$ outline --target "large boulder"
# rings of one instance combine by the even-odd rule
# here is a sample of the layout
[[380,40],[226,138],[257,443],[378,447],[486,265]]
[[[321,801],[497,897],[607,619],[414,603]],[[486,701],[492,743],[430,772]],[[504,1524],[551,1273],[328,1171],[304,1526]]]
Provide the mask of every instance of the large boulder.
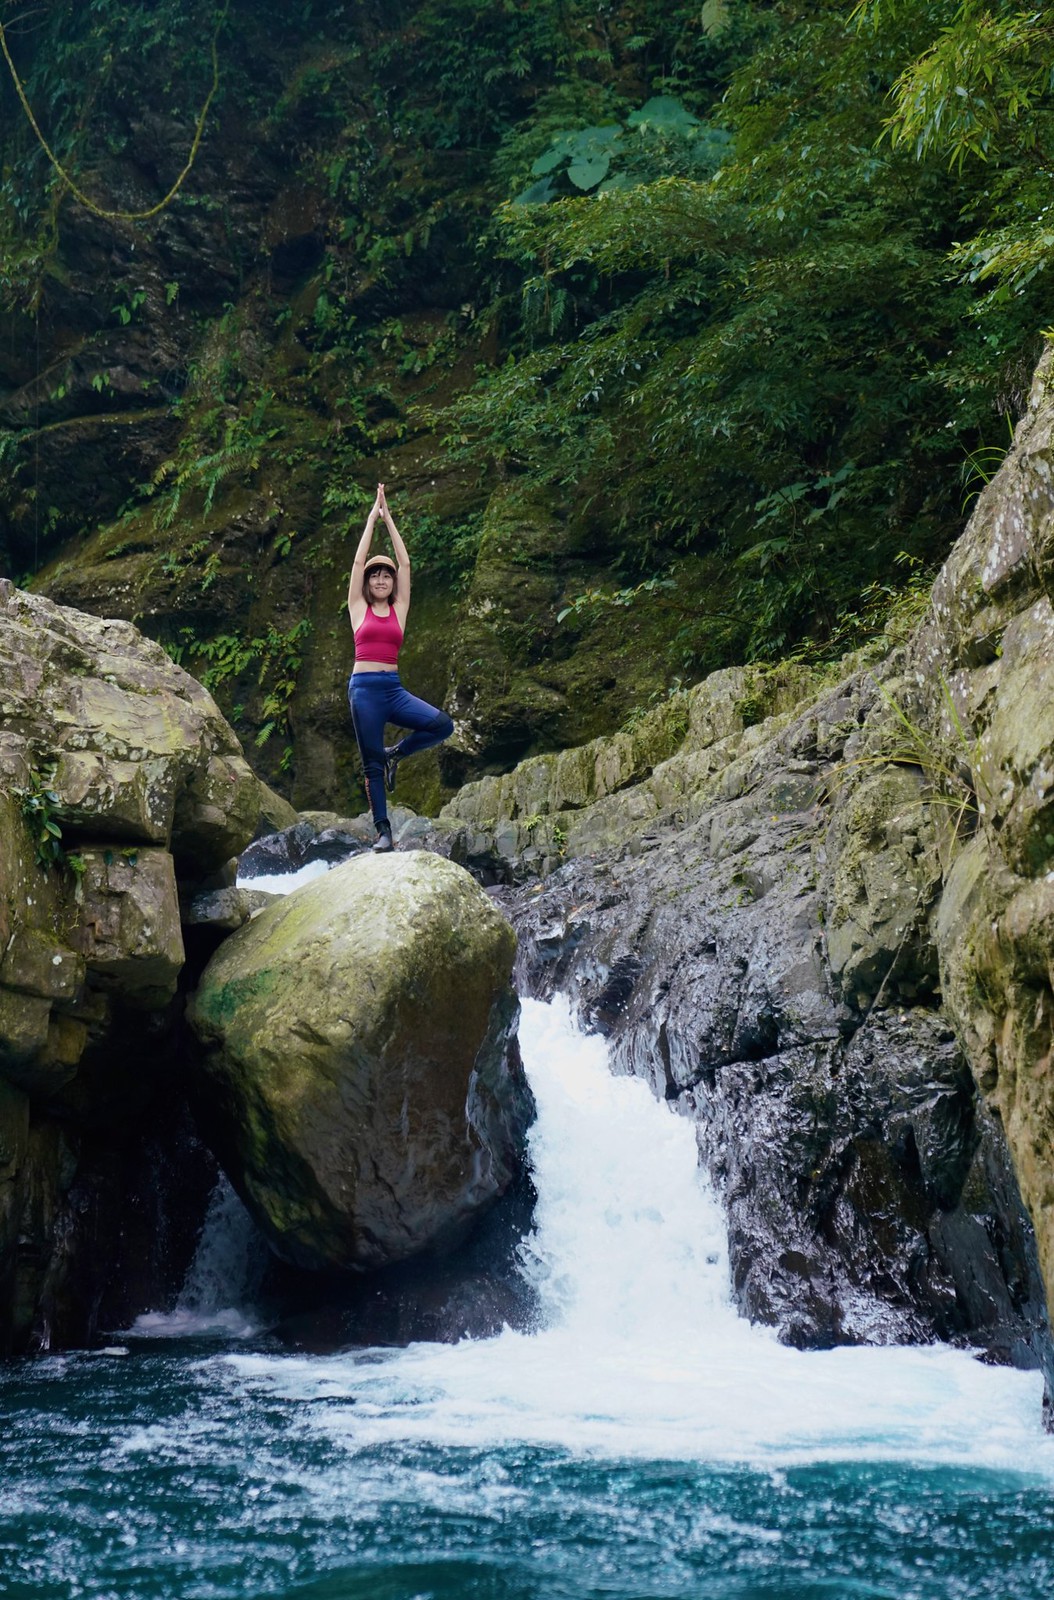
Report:
[[442,858],[418,851],[401,857],[356,857],[273,905],[222,945],[205,971],[188,1013],[202,1046],[205,1113],[227,1170],[278,1256],[315,1270],[374,1268],[454,1244],[481,1211],[507,1189],[519,1169],[523,1136],[532,1108],[514,1037],[518,1006],[509,982],[516,942],[511,928],[465,871]]
[[260,786],[244,759],[236,737],[202,686],[128,623],[98,619],[0,584],[0,1073],[35,1097],[50,1095],[71,1080],[91,1039],[104,1046],[112,1012],[162,1012],[174,998],[184,958],[176,872],[200,878],[238,852],[252,836],[260,813]]

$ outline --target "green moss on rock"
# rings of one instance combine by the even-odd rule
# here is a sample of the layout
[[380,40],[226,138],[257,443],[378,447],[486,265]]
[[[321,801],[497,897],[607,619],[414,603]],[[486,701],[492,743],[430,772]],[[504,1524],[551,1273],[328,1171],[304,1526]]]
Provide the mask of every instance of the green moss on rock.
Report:
[[419,851],[394,858],[358,857],[272,906],[223,944],[203,976],[188,1016],[205,1049],[203,1071],[228,1170],[279,1254],[306,1267],[347,1269],[377,1266],[449,1244],[507,1186],[518,1166],[529,1100],[510,1035],[517,1009],[509,980],[515,945],[513,932],[468,874],[442,858]]

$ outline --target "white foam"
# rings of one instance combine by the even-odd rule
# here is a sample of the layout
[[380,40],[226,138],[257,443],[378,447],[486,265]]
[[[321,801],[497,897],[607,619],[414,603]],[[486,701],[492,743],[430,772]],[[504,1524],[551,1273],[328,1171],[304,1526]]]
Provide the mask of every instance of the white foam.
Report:
[[277,896],[284,896],[320,877],[326,875],[331,869],[333,863],[315,860],[292,872],[273,874],[261,874],[257,876],[245,876],[239,872],[236,882],[238,888],[253,889]]
[[495,1339],[317,1359],[244,1355],[230,1357],[233,1381],[253,1392],[327,1403],[309,1407],[311,1426],[354,1451],[403,1441],[480,1448],[519,1443],[554,1446],[578,1455],[748,1463],[770,1469],[820,1460],[903,1460],[1036,1473],[1054,1479],[1054,1443],[1040,1428],[1040,1375],[985,1366],[964,1352],[941,1347],[845,1348],[823,1353],[795,1352],[738,1317],[730,1300],[724,1231],[719,1208],[698,1170],[693,1129],[636,1080],[610,1076],[602,1041],[577,1034],[565,1006],[525,1002],[520,1044],[540,1109],[530,1144],[540,1205],[524,1265],[541,1297],[543,1325],[536,1334],[505,1332]]

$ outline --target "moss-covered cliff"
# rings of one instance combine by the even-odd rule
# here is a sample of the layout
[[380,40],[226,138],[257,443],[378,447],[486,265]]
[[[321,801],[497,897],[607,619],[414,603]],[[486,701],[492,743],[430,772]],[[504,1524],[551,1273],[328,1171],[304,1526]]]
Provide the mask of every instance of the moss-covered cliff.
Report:
[[[567,563],[561,515],[522,509],[550,578],[537,593],[514,574],[538,549],[504,548],[493,532],[505,511],[484,517],[495,479],[483,461],[452,466],[426,413],[472,383],[477,363],[495,359],[491,266],[478,250],[489,215],[503,193],[490,168],[499,136],[536,99],[577,32],[514,17],[438,47],[441,7],[302,8],[303,16],[235,4],[218,40],[223,82],[200,153],[177,201],[143,224],[98,217],[54,187],[44,207],[48,170],[8,95],[6,134],[25,161],[18,198],[37,221],[36,254],[19,277],[9,259],[7,330],[0,370],[4,430],[0,522],[9,570],[64,603],[135,620],[212,687],[247,736],[259,767],[301,804],[352,806],[360,793],[344,693],[353,653],[343,603],[349,560],[374,479],[385,478],[422,572],[404,671],[420,694],[444,700],[453,667],[478,715],[457,767],[578,736],[662,683],[663,660],[621,683],[616,649],[597,641],[597,666],[552,689],[532,676],[554,628],[554,605],[606,565],[604,544]],[[107,204],[129,209],[152,200],[155,177],[179,159],[207,79],[207,6],[181,26],[174,7],[127,38],[115,13],[64,41],[47,31],[26,36],[19,56],[31,88],[111,52],[92,104],[98,118],[84,182]],[[433,761],[404,776],[408,799],[426,807],[450,790]],[[150,66],[167,84],[159,104],[132,50],[145,32]],[[521,67],[499,58],[517,39],[527,53]],[[196,55],[176,66],[184,33],[194,34]],[[647,75],[629,73],[627,92],[644,94]],[[500,628],[486,615],[498,588]],[[70,160],[80,165],[82,145],[71,136]],[[429,102],[455,93],[456,108]]]
[[458,738],[403,779],[410,802],[434,810],[462,779],[613,729],[684,678],[810,637],[837,643],[867,630],[894,585],[898,551],[921,563],[944,556],[959,522],[964,460],[974,491],[1032,366],[1046,307],[1043,275],[988,309],[981,338],[972,329],[982,290],[948,275],[945,250],[963,215],[986,215],[990,168],[948,179],[942,162],[878,143],[889,84],[923,41],[911,27],[871,36],[849,26],[841,8],[635,1],[600,9],[581,0],[491,6],[468,0],[332,5],[158,0],[152,6],[59,0],[37,12],[2,6],[15,66],[60,161],[104,212],[150,210],[185,164],[218,59],[219,83],[191,169],[173,202],[144,222],[103,215],[74,199],[47,160],[7,79],[0,95],[0,551],[8,574],[63,602],[135,620],[214,690],[264,775],[299,804],[351,809],[361,798],[343,688],[352,657],[342,591],[372,482],[384,478],[420,570],[405,676],[457,714]]

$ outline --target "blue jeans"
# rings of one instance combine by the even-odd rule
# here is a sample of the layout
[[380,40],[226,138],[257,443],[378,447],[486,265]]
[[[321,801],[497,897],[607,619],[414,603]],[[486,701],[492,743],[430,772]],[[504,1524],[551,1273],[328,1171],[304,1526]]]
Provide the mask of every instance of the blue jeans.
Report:
[[400,759],[418,753],[444,741],[453,732],[453,722],[447,713],[410,694],[401,684],[397,671],[352,673],[349,683],[349,699],[354,729],[361,754],[368,801],[376,825],[388,821],[384,775],[385,748],[384,739],[385,725],[389,723],[412,731],[393,748]]

